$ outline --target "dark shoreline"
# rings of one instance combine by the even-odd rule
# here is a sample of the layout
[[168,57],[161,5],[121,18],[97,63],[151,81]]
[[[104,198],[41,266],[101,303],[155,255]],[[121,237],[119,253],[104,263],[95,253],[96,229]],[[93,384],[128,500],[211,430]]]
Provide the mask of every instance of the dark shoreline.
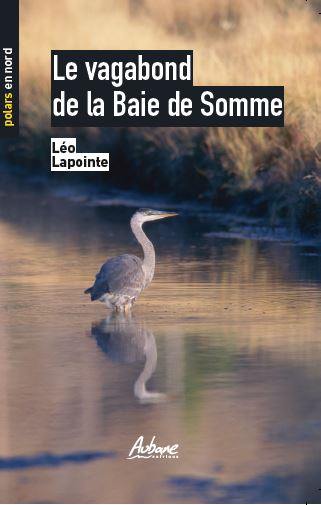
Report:
[[257,241],[280,242],[295,246],[303,246],[315,248],[321,247],[321,237],[305,234],[296,229],[287,227],[285,220],[279,219],[272,225],[268,218],[260,216],[251,216],[240,212],[240,208],[235,210],[227,211],[216,209],[207,202],[198,202],[187,200],[178,202],[173,198],[166,197],[162,195],[147,195],[138,191],[131,191],[115,188],[105,191],[93,183],[85,184],[82,180],[72,184],[68,181],[52,184],[48,178],[37,175],[21,177],[19,167],[14,167],[10,174],[7,166],[5,170],[0,171],[0,179],[1,193],[22,192],[21,185],[22,180],[27,192],[35,193],[40,196],[55,200],[64,200],[76,205],[84,205],[94,208],[120,208],[135,209],[142,207],[173,209],[186,216],[196,217],[207,222],[213,222],[213,229],[203,235],[208,241],[213,238],[234,239],[245,239]]
[[[315,147],[311,145],[297,128],[288,126],[282,129],[263,129],[265,152],[258,152],[254,145],[250,149],[251,155],[240,170],[237,151],[232,158],[227,147],[220,143],[218,130],[214,128],[126,128],[116,128],[93,130],[89,128],[84,131],[77,129],[57,129],[53,135],[77,137],[80,152],[109,152],[111,168],[109,173],[51,173],[49,167],[49,148],[52,131],[46,129],[36,132],[22,127],[19,138],[11,143],[1,142],[1,160],[6,169],[26,184],[31,180],[40,185],[63,189],[66,185],[85,188],[88,193],[104,194],[111,191],[135,193],[150,197],[152,201],[164,200],[185,205],[213,209],[220,213],[246,216],[250,218],[263,220],[266,226],[276,227],[284,226],[292,233],[300,233],[317,240],[321,235],[321,161]],[[230,133],[237,136],[239,144],[234,144],[232,138],[230,147],[241,148],[249,133],[242,128]]]

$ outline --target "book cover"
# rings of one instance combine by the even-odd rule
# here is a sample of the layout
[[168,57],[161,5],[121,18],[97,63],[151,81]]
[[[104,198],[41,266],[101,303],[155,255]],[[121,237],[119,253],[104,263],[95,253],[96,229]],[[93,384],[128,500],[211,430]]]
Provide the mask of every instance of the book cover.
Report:
[[321,4],[319,0],[47,0],[1,0],[0,60],[1,104],[0,135],[0,503],[165,503],[274,503],[321,503],[321,372],[321,64]]

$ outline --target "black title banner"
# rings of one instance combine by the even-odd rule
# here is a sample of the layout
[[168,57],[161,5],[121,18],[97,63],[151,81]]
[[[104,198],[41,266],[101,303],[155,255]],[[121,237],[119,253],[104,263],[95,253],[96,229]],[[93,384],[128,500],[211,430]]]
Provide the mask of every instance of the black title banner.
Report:
[[193,86],[193,51],[56,51],[51,52],[51,81],[52,91],[51,114],[52,126],[226,126],[284,126],[284,86]]

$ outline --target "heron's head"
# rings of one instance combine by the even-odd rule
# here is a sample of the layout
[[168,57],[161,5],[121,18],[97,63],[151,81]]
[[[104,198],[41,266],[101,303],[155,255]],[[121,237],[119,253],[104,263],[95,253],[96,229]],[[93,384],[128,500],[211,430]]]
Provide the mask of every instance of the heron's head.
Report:
[[145,208],[141,208],[135,212],[132,219],[134,219],[141,224],[148,221],[153,221],[163,219],[165,218],[177,216],[178,214],[174,212],[165,211],[161,211],[152,209]]

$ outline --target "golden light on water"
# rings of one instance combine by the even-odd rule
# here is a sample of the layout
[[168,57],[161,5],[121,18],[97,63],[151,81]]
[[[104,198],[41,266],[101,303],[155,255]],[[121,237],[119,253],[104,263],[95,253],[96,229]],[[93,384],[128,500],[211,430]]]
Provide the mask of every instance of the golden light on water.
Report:
[[[117,451],[116,459],[77,467],[67,466],[57,470],[41,469],[41,482],[36,469],[29,469],[27,482],[21,487],[20,473],[0,474],[0,483],[6,498],[29,501],[41,500],[45,496],[68,496],[69,482],[87,500],[131,501],[135,495],[147,500],[168,498],[169,489],[165,485],[168,476],[191,475],[219,479],[221,485],[245,482],[260,476],[272,474],[281,466],[288,472],[299,473],[319,444],[317,425],[320,409],[317,399],[320,376],[321,341],[320,332],[321,322],[318,257],[304,255],[304,249],[287,245],[206,238],[199,230],[198,220],[188,224],[189,235],[185,234],[185,217],[147,228],[158,250],[155,280],[137,302],[131,324],[147,328],[155,337],[158,355],[156,369],[146,386],[148,390],[164,393],[166,401],[142,405],[134,395],[134,385],[144,368],[144,361],[130,364],[118,362],[127,345],[125,334],[120,349],[108,349],[108,332],[99,338],[93,334],[93,326],[107,314],[103,304],[89,302],[83,291],[90,283],[100,263],[110,255],[125,252],[141,253],[129,235],[128,210],[107,210],[99,219],[94,209],[45,197],[39,213],[39,198],[31,195],[20,212],[14,204],[3,210],[0,222],[1,254],[0,397],[0,443],[2,454],[30,454],[45,451],[60,453],[84,449]],[[160,442],[181,444],[179,463],[156,463],[145,468],[124,459],[140,432],[148,439],[156,434]],[[121,477],[131,464],[125,486]],[[131,345],[135,344],[135,336],[131,333]]]

